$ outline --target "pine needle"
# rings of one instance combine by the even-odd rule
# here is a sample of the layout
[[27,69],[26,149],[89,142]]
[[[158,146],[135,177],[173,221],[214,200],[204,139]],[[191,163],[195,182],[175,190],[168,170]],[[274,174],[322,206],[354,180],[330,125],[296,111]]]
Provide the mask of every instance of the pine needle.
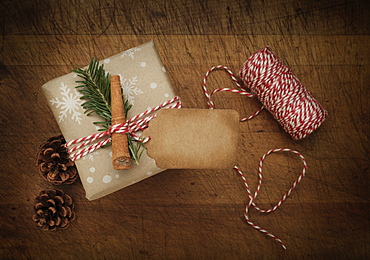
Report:
[[[111,124],[110,83],[110,74],[104,70],[104,65],[99,65],[99,61],[94,58],[92,58],[89,65],[86,69],[76,68],[71,71],[76,73],[82,80],[75,81],[79,84],[76,88],[82,95],[80,99],[85,101],[80,105],[84,108],[85,114],[90,115],[96,113],[106,121],[94,122],[94,124],[100,126],[102,131],[108,130]],[[137,165],[145,148],[140,142],[136,142],[129,134],[128,137],[129,147],[131,158]],[[126,117],[128,112],[132,107],[122,94],[122,101],[124,104],[124,110]]]

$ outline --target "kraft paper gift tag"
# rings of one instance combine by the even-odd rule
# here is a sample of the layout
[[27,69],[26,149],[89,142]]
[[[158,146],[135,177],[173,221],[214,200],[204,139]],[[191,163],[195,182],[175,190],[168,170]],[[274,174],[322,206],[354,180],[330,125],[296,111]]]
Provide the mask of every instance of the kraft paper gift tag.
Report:
[[142,136],[150,137],[150,141],[146,145],[148,156],[154,159],[158,168],[175,169],[230,169],[236,165],[239,124],[239,116],[237,112],[233,110],[221,109],[162,109],[157,113],[156,117],[149,122],[148,128],[144,130]]
[[[141,45],[124,51],[101,61],[106,71],[113,75],[120,75],[123,93],[126,99],[133,105],[126,118],[130,118],[173,98],[175,94],[169,81],[168,76],[155,47],[154,42],[151,41]],[[75,162],[79,173],[80,178],[86,193],[86,197],[90,200],[102,197],[152,176],[165,170],[156,166],[155,161],[144,152],[138,165],[133,164],[132,169],[128,170],[114,170],[111,161],[111,145],[97,150]],[[94,114],[87,116],[81,106],[80,93],[75,88],[78,84],[74,82],[79,79],[75,73],[70,73],[50,81],[43,85],[44,94],[60,128],[67,142],[99,132],[93,122],[101,121],[100,117]]]

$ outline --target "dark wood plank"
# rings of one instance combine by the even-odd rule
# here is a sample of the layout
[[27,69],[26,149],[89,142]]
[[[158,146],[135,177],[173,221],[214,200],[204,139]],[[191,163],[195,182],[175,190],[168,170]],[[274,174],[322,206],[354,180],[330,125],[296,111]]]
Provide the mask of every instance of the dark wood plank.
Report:
[[108,34],[131,35],[136,35],[211,34],[286,35],[299,34],[321,34],[330,35],[337,34],[360,35],[369,33],[369,4],[367,0],[347,1],[343,0],[319,1],[296,1],[290,0],[268,1],[239,1],[235,0],[185,1],[178,0],[166,1],[161,0],[151,1],[72,1],[64,3],[57,0],[47,1],[15,1],[7,0],[1,2],[5,22],[4,29],[6,34],[30,34],[89,35],[104,35]]

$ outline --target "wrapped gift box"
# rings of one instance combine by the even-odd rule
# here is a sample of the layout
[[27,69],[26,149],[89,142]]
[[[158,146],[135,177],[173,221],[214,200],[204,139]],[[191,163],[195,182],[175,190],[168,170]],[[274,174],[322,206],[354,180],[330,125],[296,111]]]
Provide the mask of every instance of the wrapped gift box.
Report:
[[[113,75],[120,75],[124,96],[133,106],[129,112],[128,118],[132,117],[167,101],[175,96],[164,67],[157,52],[153,41],[127,50],[101,61],[106,71]],[[142,156],[139,165],[135,165],[129,170],[114,170],[111,161],[112,154],[111,145],[100,149],[75,162],[88,199],[93,200],[104,196],[154,175],[164,170],[157,167],[154,160],[147,156],[145,151]],[[80,78],[74,73],[70,73],[50,81],[43,85],[43,90],[52,111],[67,142],[79,138],[92,134],[98,131],[93,122],[102,121],[98,115],[86,115],[81,105],[80,94],[75,88],[78,84],[74,82]]]

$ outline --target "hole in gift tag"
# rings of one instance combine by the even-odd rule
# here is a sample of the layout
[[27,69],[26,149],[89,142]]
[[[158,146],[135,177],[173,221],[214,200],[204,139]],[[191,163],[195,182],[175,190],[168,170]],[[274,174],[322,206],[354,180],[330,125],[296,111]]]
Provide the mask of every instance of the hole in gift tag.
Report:
[[217,109],[212,110],[204,109],[163,109],[158,112],[156,118],[150,121],[148,129],[144,130],[143,136],[150,136],[150,141],[145,144],[149,156],[155,160],[158,167],[164,169],[221,169],[232,168],[236,162],[237,147],[239,127],[239,115],[235,110]]

